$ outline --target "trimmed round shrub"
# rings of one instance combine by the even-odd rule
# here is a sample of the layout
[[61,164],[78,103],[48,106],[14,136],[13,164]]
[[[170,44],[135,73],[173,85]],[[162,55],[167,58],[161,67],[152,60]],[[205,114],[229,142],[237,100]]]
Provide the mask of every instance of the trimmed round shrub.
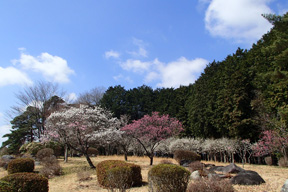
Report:
[[59,156],[64,155],[64,146],[60,143],[54,141],[50,141],[46,143],[45,142],[45,147],[48,148],[50,148],[54,150],[54,155],[58,157]]
[[12,192],[16,191],[13,186],[13,185],[8,182],[0,180],[0,192]]
[[108,161],[103,161],[97,164],[96,169],[97,175],[97,179],[100,185],[101,185],[108,188],[121,188],[119,189],[129,188],[133,186],[140,186],[142,183],[141,167],[137,165],[118,160],[106,160]]
[[15,173],[10,175],[9,175],[2,178],[1,180],[4,181],[9,182],[17,192],[19,191],[24,192],[48,192],[49,187],[48,186],[48,179],[41,175],[34,173]]
[[200,161],[201,160],[201,156],[196,153],[192,151],[182,150],[178,150],[174,152],[174,159],[181,165],[183,161],[187,161],[185,162],[189,163],[196,161]]
[[34,160],[30,158],[20,158],[12,160],[8,163],[7,172],[8,170],[8,174],[11,174],[21,172],[33,172],[35,167]]
[[36,158],[40,161],[42,161],[44,158],[49,157],[54,155],[54,150],[50,148],[45,148],[40,150],[39,150],[36,155]]
[[170,160],[164,159],[165,160],[161,160],[160,163],[161,164],[172,164],[174,163]]
[[48,178],[51,178],[57,175],[58,176],[62,174],[62,169],[57,160],[56,156],[52,155],[54,154],[54,150],[50,148],[45,148],[38,151],[36,156],[43,166],[40,170],[39,173],[44,176]]
[[208,192],[206,191],[213,192],[233,192],[235,191],[231,183],[227,180],[215,180],[201,179],[194,182],[192,182],[188,185],[187,192]]
[[198,171],[202,171],[204,167],[204,165],[199,161],[195,161],[193,162],[188,165],[189,169],[191,172]]
[[172,164],[159,164],[150,169],[148,173],[148,179],[149,191],[152,192],[185,192],[189,181],[190,172],[184,168],[180,166]]
[[8,164],[11,160],[15,159],[15,157],[10,155],[3,155],[0,160],[0,167],[2,167],[6,170],[7,170]]
[[43,166],[40,170],[39,173],[40,174],[48,178],[51,178],[55,176],[58,176],[62,174],[62,168],[58,163],[56,164],[52,164]]

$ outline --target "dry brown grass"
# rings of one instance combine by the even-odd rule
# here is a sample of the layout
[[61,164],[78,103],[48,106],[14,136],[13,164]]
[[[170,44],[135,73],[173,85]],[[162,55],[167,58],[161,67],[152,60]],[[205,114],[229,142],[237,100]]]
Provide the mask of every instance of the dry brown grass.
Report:
[[[63,168],[64,175],[50,179],[49,180],[49,192],[90,192],[94,191],[101,192],[107,192],[107,189],[101,188],[97,182],[96,174],[96,170],[89,169],[88,165],[85,158],[69,158],[68,163],[64,163],[61,159],[60,164]],[[244,168],[246,170],[252,170],[258,172],[262,176],[266,183],[258,186],[244,186],[234,185],[234,188],[239,192],[269,192],[279,192],[286,179],[288,179],[288,168],[282,168],[273,166],[257,165],[248,165],[246,164]],[[126,191],[133,192],[147,192],[148,190],[147,181],[148,183],[148,172],[151,167],[148,162],[150,161],[148,157],[128,157],[128,162],[134,163],[141,166],[144,185],[141,187],[135,187]],[[91,158],[94,164],[95,165],[100,162],[104,160],[124,160],[124,156],[99,156],[97,157],[93,157]],[[87,172],[87,171],[91,173],[92,180],[79,181],[79,176],[77,176],[77,173],[82,172]],[[154,158],[154,165],[161,163],[161,161],[168,158]],[[0,174],[0,178],[7,175],[7,171],[1,169]],[[226,165],[228,164],[213,162],[201,162],[206,163],[212,163],[216,165]],[[178,163],[172,159],[168,159],[176,164]],[[243,165],[238,164],[239,167]],[[36,170],[40,168],[37,166]]]

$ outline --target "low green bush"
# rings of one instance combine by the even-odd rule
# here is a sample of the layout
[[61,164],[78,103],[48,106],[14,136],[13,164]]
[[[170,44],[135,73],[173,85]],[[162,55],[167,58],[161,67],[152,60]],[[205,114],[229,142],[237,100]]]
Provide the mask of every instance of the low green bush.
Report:
[[17,158],[19,159],[14,159],[9,162],[7,168],[8,174],[11,174],[21,172],[33,172],[35,167],[34,160],[30,158]]
[[189,181],[190,172],[184,168],[180,166],[172,164],[159,164],[150,169],[148,173],[148,178],[149,192],[185,192]]
[[13,185],[8,182],[0,180],[0,192],[12,192],[16,191],[13,186]]
[[121,189],[125,188],[129,188],[133,186],[140,186],[142,183],[141,167],[137,165],[118,160],[106,160],[108,161],[103,161],[97,164],[96,169],[97,175],[97,179],[100,185],[101,185],[108,188],[117,188]]
[[48,192],[49,187],[48,186],[48,179],[43,176],[40,175],[35,173],[15,173],[4,177],[0,180],[10,183],[17,192],[19,191],[24,192]]
[[192,151],[184,150],[176,150],[174,153],[174,158],[181,166],[181,161],[187,161],[191,163],[191,162],[195,161],[199,161],[201,160],[201,156],[196,153]]
[[33,156],[35,156],[39,150],[43,149],[44,148],[45,148],[44,144],[43,144],[39,142],[30,142],[32,143],[27,143],[21,146],[19,150],[22,154],[23,154],[27,153]]

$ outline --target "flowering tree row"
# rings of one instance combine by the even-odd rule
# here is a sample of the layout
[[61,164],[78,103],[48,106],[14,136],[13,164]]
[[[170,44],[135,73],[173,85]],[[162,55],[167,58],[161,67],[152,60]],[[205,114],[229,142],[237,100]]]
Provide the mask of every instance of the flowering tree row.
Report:
[[57,141],[72,149],[81,153],[85,156],[91,168],[95,168],[88,154],[88,149],[92,146],[107,146],[115,145],[119,147],[124,151],[126,160],[127,160],[128,148],[136,141],[142,148],[150,159],[150,164],[153,164],[154,151],[160,143],[161,141],[178,134],[183,130],[182,125],[179,121],[166,115],[161,115],[157,112],[153,112],[152,115],[146,115],[142,118],[129,124],[127,116],[123,116],[119,119],[112,117],[112,114],[108,111],[99,107],[81,106],[79,107],[71,107],[52,113],[47,120],[45,133],[42,139],[43,142],[53,140]]
[[127,155],[130,151],[135,154],[146,154],[150,159],[150,165],[153,165],[153,158],[156,153],[167,154],[173,154],[176,150],[183,149],[199,153],[208,160],[227,162],[234,162],[235,154],[242,160],[243,166],[248,160],[249,164],[251,156],[265,156],[278,153],[278,156],[283,156],[287,162],[288,135],[286,129],[264,131],[259,141],[253,144],[248,140],[241,140],[224,138],[216,139],[212,139],[174,138],[183,130],[182,125],[178,120],[167,115],[161,115],[157,112],[154,112],[150,115],[146,115],[142,118],[129,124],[128,123],[129,118],[123,115],[120,119],[114,118],[110,112],[99,107],[94,107],[82,106],[80,107],[72,107],[56,111],[47,118],[45,134],[42,139],[43,142],[52,140],[60,142],[66,146],[83,154],[86,158],[91,168],[95,168],[88,154],[88,150],[91,146],[117,149],[125,154],[125,160],[127,160]]

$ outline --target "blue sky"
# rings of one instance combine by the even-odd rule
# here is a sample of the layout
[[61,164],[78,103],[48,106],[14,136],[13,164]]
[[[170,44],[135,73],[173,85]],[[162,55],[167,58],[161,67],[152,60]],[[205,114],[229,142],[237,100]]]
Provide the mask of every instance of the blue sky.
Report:
[[179,85],[187,85],[195,81],[209,62],[222,60],[229,54],[233,54],[238,47],[247,49],[272,27],[260,14],[265,13],[283,14],[288,11],[288,0],[179,0],[80,0],[40,0],[0,0],[0,101],[0,144],[3,140],[2,136],[10,130],[9,121],[5,118],[5,114],[16,101],[15,94],[26,86],[30,86],[39,81],[48,81],[58,83],[60,87],[67,91],[68,96],[75,98],[81,93],[96,87],[122,85],[127,89],[137,87],[145,84],[153,88],[162,87],[179,87]]

